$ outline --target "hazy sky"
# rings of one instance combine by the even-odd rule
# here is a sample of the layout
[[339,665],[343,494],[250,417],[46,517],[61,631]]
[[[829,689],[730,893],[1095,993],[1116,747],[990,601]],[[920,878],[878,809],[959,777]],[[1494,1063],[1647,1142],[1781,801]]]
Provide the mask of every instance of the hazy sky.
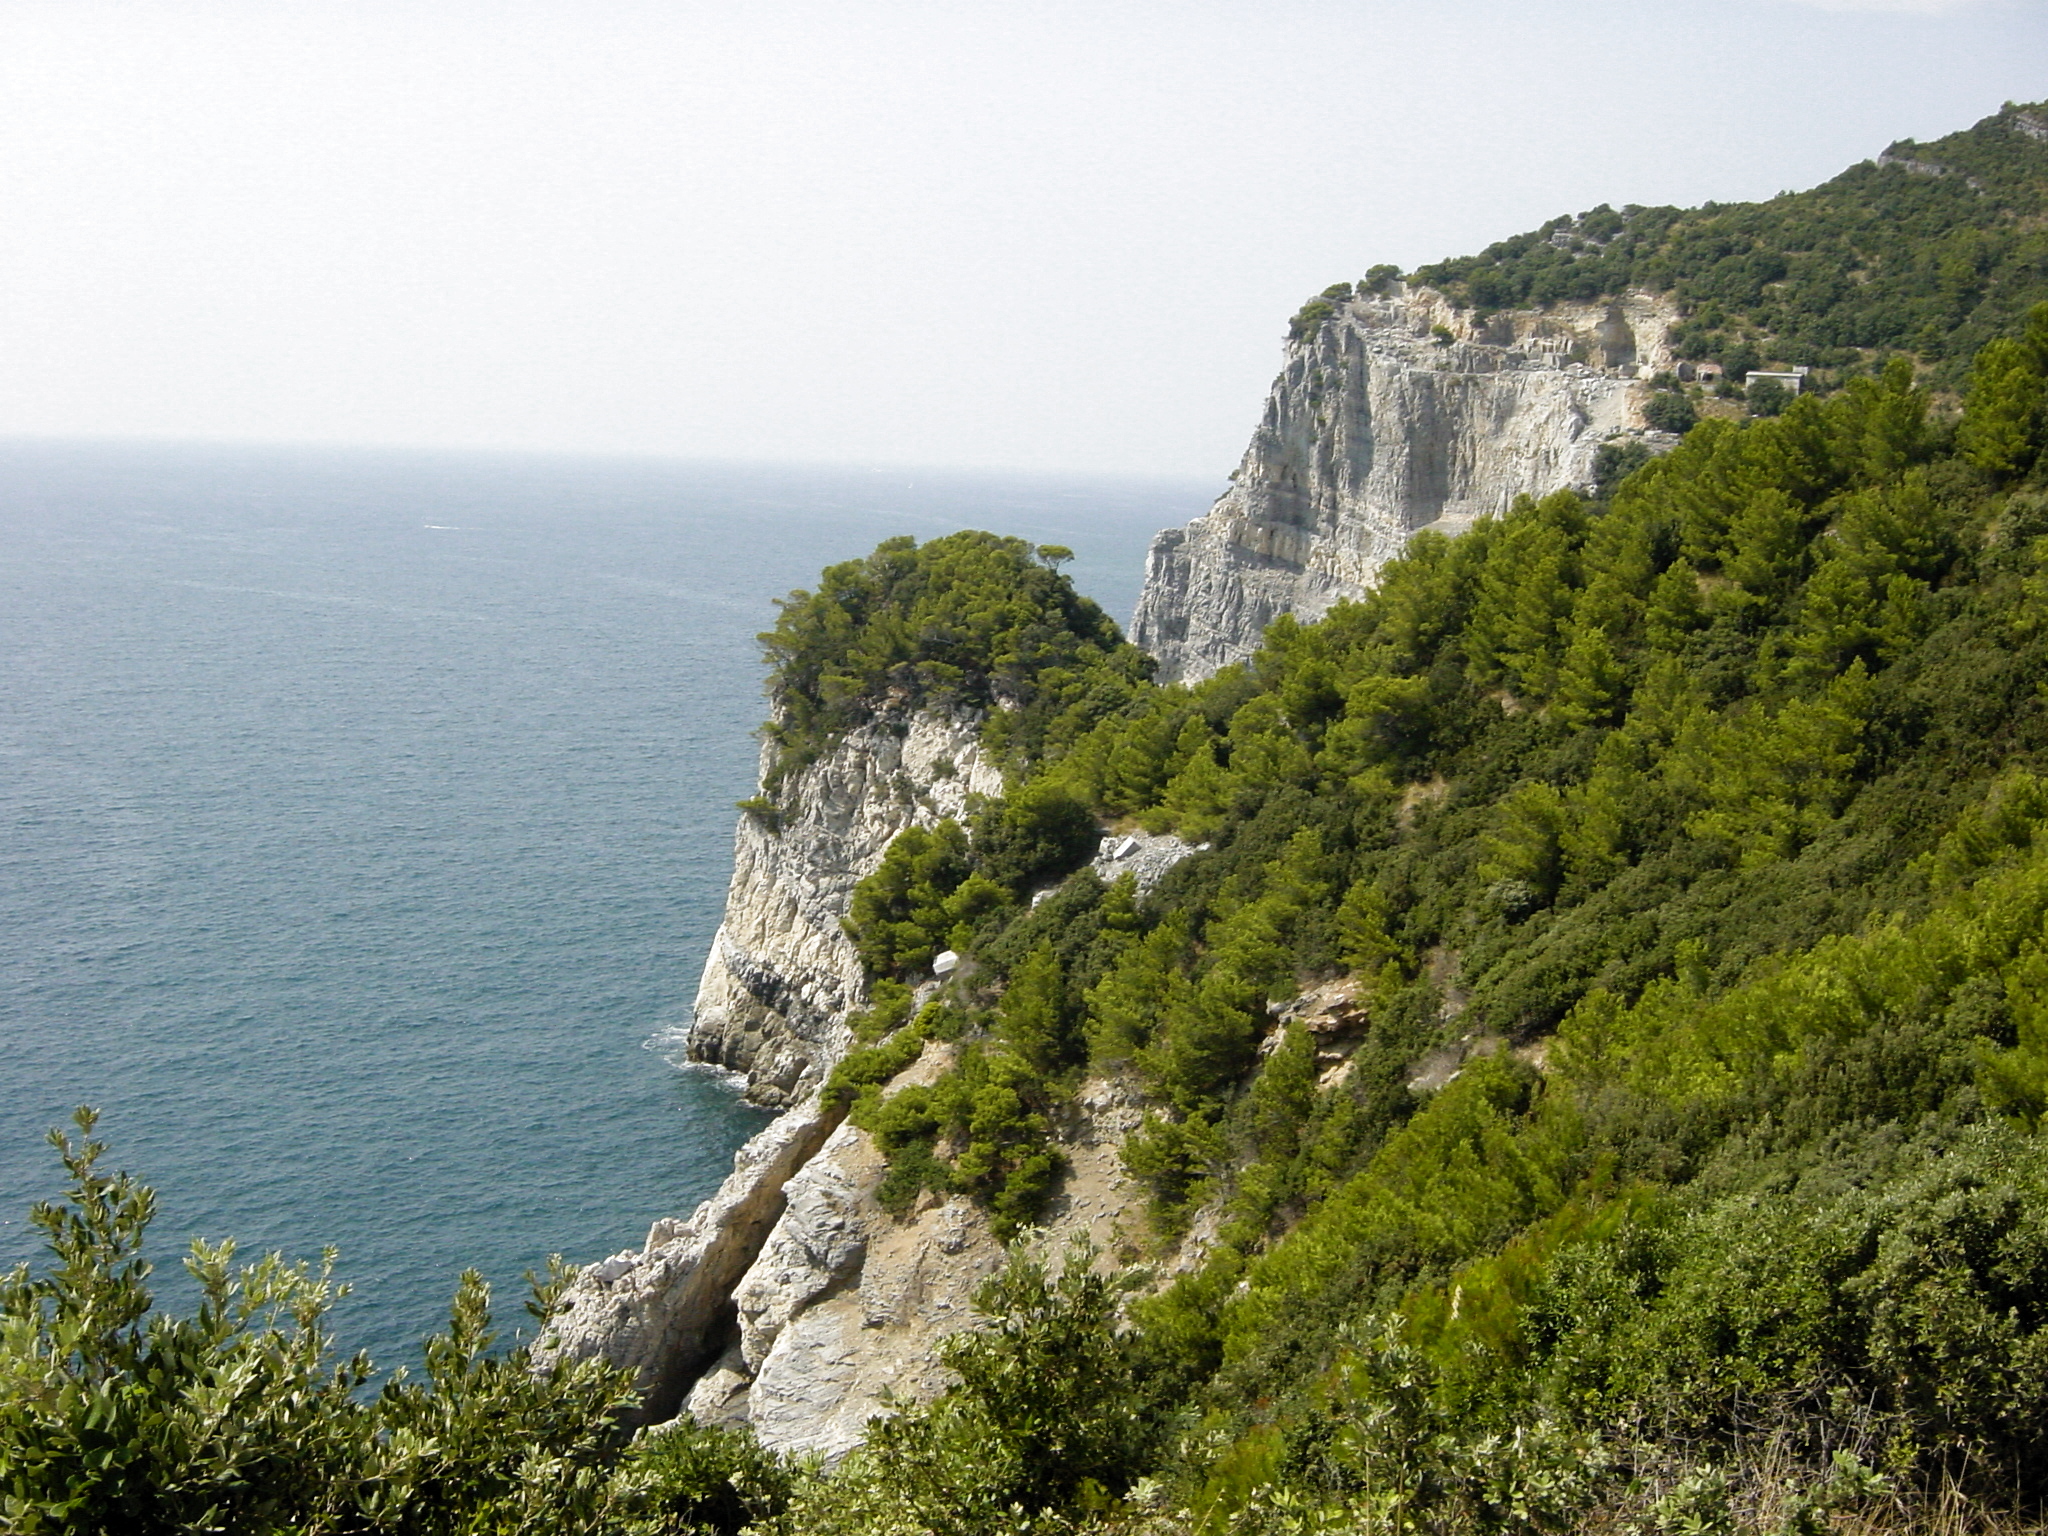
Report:
[[713,4],[570,0],[0,0],[0,432],[570,449],[741,458],[1223,475],[1237,461],[1277,362],[1284,321],[1306,295],[1382,260],[1413,266],[1593,205],[1747,199],[1813,183],[1903,137],[1934,138],[2017,100],[2048,98],[2048,0],[1702,0],[1668,4],[1486,0],[1087,0]]

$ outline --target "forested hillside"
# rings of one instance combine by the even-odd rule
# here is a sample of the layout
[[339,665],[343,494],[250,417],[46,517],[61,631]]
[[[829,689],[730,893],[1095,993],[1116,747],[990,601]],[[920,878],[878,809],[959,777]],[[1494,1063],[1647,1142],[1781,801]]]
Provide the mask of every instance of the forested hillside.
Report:
[[2048,292],[2048,107],[2009,106],[1971,128],[1925,145],[1904,141],[1814,189],[1750,204],[1708,204],[1696,209],[1606,206],[1559,218],[1472,255],[1422,267],[1412,276],[1480,312],[1614,297],[1634,287],[1673,294],[1688,318],[1673,339],[1680,357],[1724,363],[1734,375],[1761,366],[1805,365],[1828,370],[1855,368],[1888,349],[1915,352],[1941,387],[1958,387],[1971,356]]
[[[1935,417],[1904,363],[1766,422],[1708,422],[1596,503],[1565,492],[1449,541],[1423,536],[1369,599],[1308,626],[1281,620],[1256,662],[1189,689],[1137,683],[1093,725],[1056,737],[973,827],[905,835],[854,909],[879,1003],[834,1087],[893,1156],[895,1193],[960,1188],[1021,1223],[1058,1177],[1057,1106],[1086,1073],[1124,1075],[1154,1107],[1123,1155],[1152,1192],[1152,1241],[1164,1249],[1197,1214],[1217,1237],[1202,1268],[1130,1304],[1131,1333],[1101,1336],[1096,1429],[1121,1447],[1114,1467],[1075,1454],[1051,1485],[983,1461],[948,1414],[1002,1411],[978,1399],[919,1417],[811,1497],[816,1529],[865,1477],[933,1480],[925,1527],[1026,1496],[1077,1518],[1112,1494],[1212,1529],[1556,1526],[1623,1512],[1673,1530],[1745,1517],[1818,1522],[1836,1505],[1900,1519],[1951,1492],[1986,1509],[2032,1509],[2048,1404],[2048,1172],[2033,1132],[2048,1103],[2048,1046],[2036,994],[2048,972],[2048,622],[2048,310],[1979,356],[1960,421]],[[1096,820],[1207,842],[1148,901],[1082,872],[1034,907],[1024,898],[1091,853]],[[878,1092],[932,1034],[962,1042],[955,1071],[932,1087]],[[908,989],[942,946],[966,952],[973,976],[910,1018]]]
[[[1953,404],[1902,356],[1765,419],[1713,419],[1595,495],[1526,500],[1454,541],[1421,534],[1367,600],[1273,628],[1256,660],[1191,687],[1167,686],[1057,571],[1066,552],[981,533],[887,544],[789,601],[767,643],[784,769],[861,724],[930,705],[981,707],[1009,776],[1002,797],[898,839],[851,907],[872,1001],[826,1091],[888,1154],[885,1205],[944,1190],[978,1200],[1005,1234],[1027,1229],[1061,1184],[1061,1116],[1084,1081],[1114,1083],[1144,1111],[1121,1156],[1148,1196],[1118,1253],[1013,1265],[982,1293],[993,1326],[947,1345],[959,1387],[881,1422],[837,1470],[782,1463],[736,1432],[687,1426],[630,1440],[612,1418],[627,1389],[595,1365],[535,1375],[524,1351],[492,1352],[481,1286],[466,1282],[423,1378],[365,1392],[366,1365],[333,1357],[324,1276],[201,1249],[197,1317],[156,1315],[139,1254],[148,1194],[68,1142],[69,1198],[38,1210],[54,1258],[0,1287],[0,1525],[26,1531],[634,1532],[1684,1532],[2038,1528],[2048,1490],[2048,311],[2012,303],[2034,233],[2017,216],[1984,298],[1941,336],[1979,327]],[[2036,142],[2012,111],[1925,151],[1956,172],[1852,171],[1900,197],[2015,197],[1998,167]],[[1196,848],[1147,894],[1088,868],[1103,832],[1144,828]],[[881,1091],[937,1037],[954,1048],[936,1080]],[[1510,251],[1441,280],[1537,279]],[[1668,252],[1726,210],[1665,221]],[[942,949],[961,963],[918,1002]],[[779,774],[751,810],[773,825]]]

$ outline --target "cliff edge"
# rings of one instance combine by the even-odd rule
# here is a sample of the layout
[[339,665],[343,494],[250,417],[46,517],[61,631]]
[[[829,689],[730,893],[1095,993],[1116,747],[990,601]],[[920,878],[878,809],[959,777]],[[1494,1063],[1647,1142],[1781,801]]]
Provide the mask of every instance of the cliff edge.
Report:
[[[698,1377],[736,1337],[732,1295],[785,1216],[788,1185],[840,1128],[840,1116],[821,1107],[815,1092],[847,1047],[847,1015],[866,1001],[861,965],[842,927],[855,885],[878,866],[890,842],[904,828],[964,816],[969,794],[1000,794],[1002,777],[982,752],[977,711],[919,710],[885,715],[847,734],[819,759],[781,779],[771,813],[743,812],[735,836],[734,870],[725,912],[699,985],[689,1057],[746,1075],[749,1100],[788,1111],[743,1146],[719,1191],[686,1220],[657,1220],[642,1247],[585,1267],[560,1301],[535,1351],[540,1360],[601,1357],[632,1372],[642,1397],[637,1419],[656,1423],[674,1416]],[[763,787],[770,781],[773,743],[764,750]]]
[[1479,517],[1503,512],[1518,496],[1591,483],[1594,454],[1607,438],[1642,431],[1643,379],[1672,365],[1665,334],[1677,317],[1667,298],[1635,293],[1616,303],[1496,313],[1479,325],[1431,289],[1394,283],[1388,293],[1327,304],[1330,313],[1294,340],[1231,487],[1202,518],[1158,534],[1151,547],[1131,639],[1158,658],[1160,681],[1194,681],[1253,654],[1267,625],[1282,612],[1315,619],[1339,600],[1359,597],[1419,528],[1460,532]]
[[[969,795],[1000,795],[1002,776],[981,749],[979,712],[918,710],[882,717],[848,734],[816,762],[786,776],[776,793],[773,820],[745,813],[735,834],[734,868],[723,920],[711,947],[696,998],[688,1056],[746,1075],[748,1100],[780,1109],[800,1102],[845,1051],[844,1017],[865,1000],[861,963],[842,927],[855,886],[878,866],[891,840],[906,827],[965,817]],[[775,745],[764,747],[762,782],[768,785]]]

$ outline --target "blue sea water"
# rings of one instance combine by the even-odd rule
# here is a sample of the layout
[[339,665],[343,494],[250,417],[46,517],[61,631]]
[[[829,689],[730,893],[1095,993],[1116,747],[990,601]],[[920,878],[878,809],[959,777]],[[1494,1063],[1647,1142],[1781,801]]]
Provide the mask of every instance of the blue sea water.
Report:
[[35,1254],[26,1208],[62,1183],[43,1133],[81,1102],[99,1105],[113,1158],[159,1190],[152,1254],[172,1296],[182,1247],[194,1234],[309,1258],[332,1242],[353,1293],[335,1315],[343,1345],[401,1364],[442,1320],[457,1272],[473,1264],[494,1283],[503,1322],[517,1320],[521,1273],[555,1251],[582,1262],[639,1242],[651,1218],[690,1210],[761,1121],[719,1077],[671,1061],[725,893],[735,800],[752,790],[762,670],[754,635],[773,621],[772,599],[889,536],[983,527],[1074,547],[1076,583],[1127,620],[1151,531],[1200,513],[1212,488],[1195,483],[492,456],[0,442],[0,1264]]

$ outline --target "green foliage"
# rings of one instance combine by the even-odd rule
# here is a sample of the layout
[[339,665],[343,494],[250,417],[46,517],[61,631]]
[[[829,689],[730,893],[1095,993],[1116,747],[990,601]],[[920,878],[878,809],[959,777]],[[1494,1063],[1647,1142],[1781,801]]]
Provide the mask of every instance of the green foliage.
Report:
[[1746,1403],[1836,1393],[1873,1406],[1889,1422],[1893,1462],[1917,1456],[1959,1470],[1972,1461],[2031,1485],[2048,1393],[2048,1160],[2037,1140],[1983,1128],[1879,1155],[1876,1177],[1832,1188],[1818,1170],[1788,1187],[1748,1191],[1564,1250],[1529,1303],[1530,1364],[1549,1392],[1610,1423],[1647,1410],[1691,1432],[1730,1425]]
[[1335,303],[1327,296],[1307,300],[1289,322],[1288,339],[1292,342],[1299,342],[1315,334],[1336,312]]
[[921,703],[977,708],[1004,705],[991,716],[990,743],[1006,753],[1036,755],[1079,734],[1100,712],[1104,686],[1112,705],[1150,666],[1093,602],[1079,596],[1055,568],[1072,553],[985,533],[961,532],[920,545],[908,537],[887,540],[865,559],[829,567],[815,593],[799,591],[784,599],[775,629],[760,636],[772,669],[769,690],[776,712],[767,730],[780,748],[770,787],[842,734],[899,705]]
[[917,1060],[922,1051],[924,1036],[918,1029],[902,1028],[878,1043],[850,1050],[834,1068],[823,1090],[823,1101],[830,1108],[842,1108],[852,1105],[863,1091],[885,1085]]
[[425,1380],[395,1376],[373,1397],[363,1393],[372,1368],[364,1356],[337,1360],[323,1318],[336,1295],[330,1253],[317,1272],[273,1256],[237,1267],[232,1243],[194,1243],[188,1263],[201,1297],[189,1318],[155,1312],[142,1246],[154,1195],[124,1173],[103,1173],[93,1113],[79,1111],[80,1142],[52,1133],[70,1178],[67,1199],[33,1209],[52,1256],[42,1273],[21,1265],[0,1287],[0,1517],[10,1531],[470,1532],[527,1530],[592,1531],[622,1507],[607,1467],[620,1439],[613,1417],[631,1398],[620,1374],[590,1362],[536,1372],[525,1347],[493,1355],[486,1286],[473,1272],[462,1276],[448,1332],[425,1341]]
[[1071,1063],[1079,1043],[1060,961],[1048,943],[1035,947],[1013,971],[998,1007],[998,1035],[1025,1063],[1042,1076],[1052,1076]]
[[978,922],[1012,902],[1012,893],[974,868],[967,833],[955,822],[947,820],[930,829],[912,825],[892,841],[879,868],[855,888],[846,925],[868,974],[886,979],[928,971],[934,957],[944,948],[965,948]]
[[959,1386],[935,1403],[881,1420],[836,1478],[812,1484],[792,1510],[792,1527],[819,1536],[913,1532],[969,1536],[1058,1528],[1058,1517],[1077,1517],[1112,1506],[1161,1442],[1165,1418],[1156,1377],[1144,1371],[1138,1341],[1117,1328],[1118,1284],[1095,1271],[1088,1249],[1070,1250],[1057,1274],[1019,1254],[977,1293],[975,1305],[991,1319],[988,1329],[956,1336],[941,1348],[942,1361],[961,1378]]
[[850,1114],[854,1123],[872,1134],[891,1163],[882,1194],[887,1209],[906,1211],[922,1190],[957,1191],[975,1197],[989,1212],[992,1229],[1005,1240],[1036,1219],[1066,1164],[1050,1133],[1048,1086],[1037,1068],[1007,1046],[989,1047],[978,1039],[961,1044],[954,1067],[932,1084],[905,1086],[884,1099],[879,1089],[916,1058],[922,1043],[915,1025],[872,1054]]
[[1689,431],[1698,421],[1697,413],[1690,399],[1677,391],[1658,391],[1644,407],[1644,419],[1649,426],[1658,430],[1681,434]]
[[[1594,463],[1594,486],[1596,499],[1609,500],[1619,484],[1653,457],[1650,447],[1640,439],[1632,438],[1604,443],[1596,452]],[[1674,398],[1659,395],[1656,400]],[[1658,423],[1653,419],[1650,424],[1655,427]]]
[[1101,835],[1089,808],[1059,783],[1042,780],[1025,787],[987,808],[974,822],[974,863],[979,873],[1019,894],[1066,874],[1095,854]]
[[2039,458],[2048,433],[2048,303],[2032,309],[2023,338],[1996,337],[1977,354],[1972,366],[1956,443],[1963,457],[1976,467],[2004,481],[2022,477]]
[[784,1513],[799,1483],[789,1466],[760,1447],[748,1429],[698,1424],[686,1414],[639,1437],[623,1457],[618,1477],[634,1515],[626,1527],[631,1536],[737,1536],[742,1530],[769,1526]]
[[1771,417],[1782,415],[1794,397],[1784,384],[1776,379],[1760,378],[1748,383],[1745,393],[1751,415],[1757,417]]
[[1636,289],[1670,292],[1688,317],[1670,339],[1682,358],[1717,361],[1735,381],[1768,360],[1842,370],[1902,349],[1919,353],[1944,385],[1955,386],[1974,355],[2043,298],[2048,248],[2040,217],[2048,208],[2048,145],[2026,125],[2042,121],[2042,108],[2010,106],[1971,128],[1926,145],[1894,144],[1882,164],[1865,161],[1819,187],[1757,203],[1596,210],[1559,218],[1472,255],[1422,267],[1413,276],[1476,310],[1592,302]]

